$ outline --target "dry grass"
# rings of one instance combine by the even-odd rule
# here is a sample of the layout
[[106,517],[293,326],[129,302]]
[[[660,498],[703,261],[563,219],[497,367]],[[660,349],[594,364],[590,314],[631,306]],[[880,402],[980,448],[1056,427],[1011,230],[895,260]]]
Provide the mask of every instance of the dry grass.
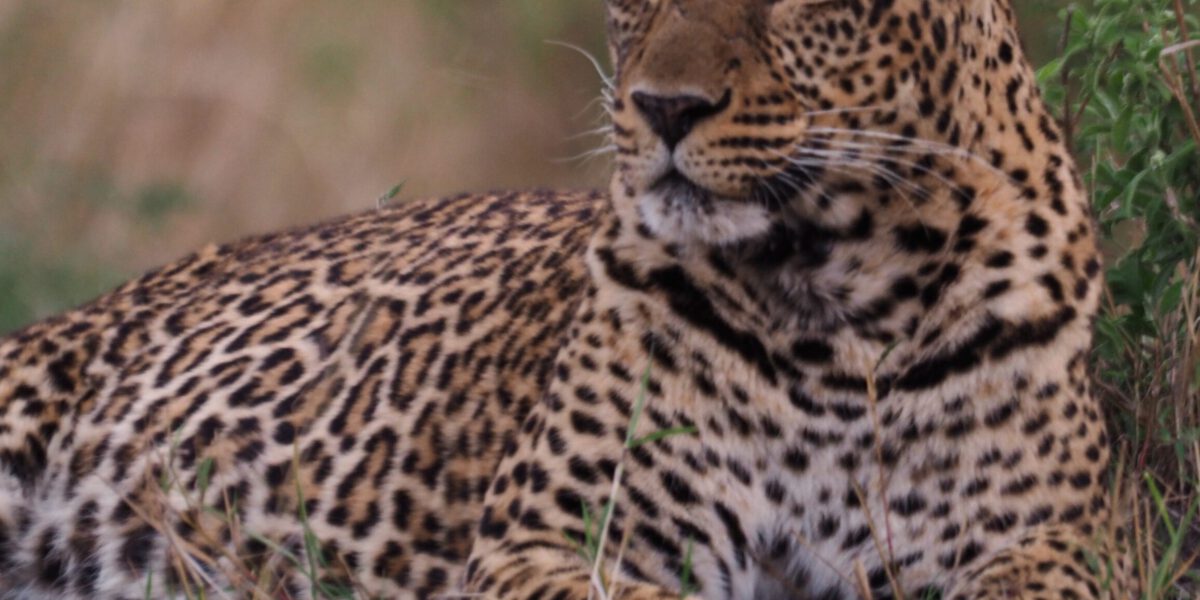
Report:
[[[1118,451],[1128,466],[1114,471],[1122,490],[1138,568],[1136,573],[1144,598],[1151,600],[1200,597],[1200,573],[1196,559],[1200,558],[1200,519],[1196,518],[1200,502],[1200,397],[1196,385],[1200,370],[1200,271],[1180,272],[1184,292],[1178,309],[1161,317],[1162,337],[1129,340],[1124,353],[1124,365],[1097,365],[1100,371],[1121,368],[1134,375],[1133,384],[1125,389],[1105,383],[1103,377],[1096,377],[1097,389],[1110,408],[1110,431],[1136,431],[1138,436],[1124,436],[1118,440]],[[1199,252],[1193,264],[1200,264]]]

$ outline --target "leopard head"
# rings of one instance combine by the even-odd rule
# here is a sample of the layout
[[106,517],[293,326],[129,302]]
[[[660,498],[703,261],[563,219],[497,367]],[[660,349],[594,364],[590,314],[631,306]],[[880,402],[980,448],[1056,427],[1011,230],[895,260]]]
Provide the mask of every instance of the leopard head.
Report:
[[1057,129],[1041,104],[1030,67],[1023,57],[1008,0],[608,0],[610,50],[617,72],[612,108],[618,158],[613,190],[616,203],[625,203],[651,232],[663,239],[727,245],[761,236],[785,222],[800,220],[828,229],[848,228],[868,210],[874,220],[888,219],[889,206],[924,207],[969,202],[974,190],[962,184],[964,163],[976,161],[1006,184],[1021,184],[1008,174],[1026,175],[1045,156],[1031,157],[1033,144],[1061,153]]

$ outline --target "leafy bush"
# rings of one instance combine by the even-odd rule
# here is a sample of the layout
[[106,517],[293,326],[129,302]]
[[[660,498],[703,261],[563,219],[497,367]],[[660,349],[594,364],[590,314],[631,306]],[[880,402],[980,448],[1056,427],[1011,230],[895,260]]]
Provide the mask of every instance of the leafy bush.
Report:
[[1200,40],[1188,36],[1200,30],[1200,3],[1196,0],[1097,0],[1063,10],[1064,37],[1061,55],[1038,72],[1050,104],[1059,108],[1064,125],[1071,136],[1094,202],[1108,262],[1108,280],[1094,358],[1100,395],[1105,399],[1124,455],[1125,496],[1131,503],[1140,578],[1147,598],[1193,597],[1200,577],[1194,567],[1200,531],[1194,516],[1200,497],[1200,278],[1200,116]]

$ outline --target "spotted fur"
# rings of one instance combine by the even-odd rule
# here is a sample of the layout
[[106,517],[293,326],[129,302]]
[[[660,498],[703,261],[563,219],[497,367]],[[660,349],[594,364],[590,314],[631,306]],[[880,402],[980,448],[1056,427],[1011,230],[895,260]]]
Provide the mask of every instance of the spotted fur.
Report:
[[[573,541],[613,498],[611,533],[603,550],[615,598],[678,598],[687,572],[693,596],[705,598],[856,598],[868,587],[873,598],[1123,598],[1130,594],[1123,560],[1108,543],[1107,434],[1088,380],[1087,354],[1101,281],[1094,226],[1062,134],[1040,99],[1006,0],[608,0],[611,55],[618,71],[611,106],[617,157],[611,195],[525,193],[430,200],[198,253],[81,308],[0,340],[0,587],[10,598],[142,596],[148,578],[179,589],[182,556],[236,554],[270,570],[268,539],[303,557],[305,532],[319,540],[329,563],[371,595],[424,598],[459,593],[494,598],[588,599],[595,580]],[[296,573],[281,573],[287,595],[306,598],[311,589]],[[677,433],[629,449],[625,440],[667,430]],[[200,569],[216,580],[236,574]],[[201,503],[236,517],[219,519]]]

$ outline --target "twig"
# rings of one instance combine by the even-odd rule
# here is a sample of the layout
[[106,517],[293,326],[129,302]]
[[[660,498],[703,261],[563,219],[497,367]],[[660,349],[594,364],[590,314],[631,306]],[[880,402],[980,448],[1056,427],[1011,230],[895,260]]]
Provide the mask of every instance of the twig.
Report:
[[[1159,56],[1159,65],[1162,80],[1180,105],[1186,123],[1192,136],[1200,146],[1200,124],[1192,107],[1188,97],[1183,75],[1177,72],[1178,63],[1170,58],[1168,54],[1164,53]],[[1195,67],[1191,59],[1190,48],[1185,48],[1183,52],[1190,71],[1189,75],[1192,80],[1192,88],[1196,88],[1195,73]],[[1164,42],[1170,42],[1166,38],[1166,32],[1163,31]],[[1193,91],[1193,95],[1200,99],[1200,94]]]
[[[1200,81],[1196,78],[1197,66],[1190,47],[1186,47],[1183,51],[1188,70],[1188,74],[1191,84],[1193,99],[1200,101]],[[1174,0],[1174,9],[1176,18],[1179,28],[1179,35],[1180,39],[1186,41],[1190,39],[1182,0]]]
[[[885,570],[890,585],[896,598],[903,598],[903,592],[893,568],[895,561],[895,555],[887,492],[889,485],[889,477],[884,466],[882,446],[883,432],[878,416],[878,390],[877,373],[895,347],[891,346],[884,350],[867,379],[867,395],[869,412],[875,434],[875,458],[879,471],[878,482],[884,521],[887,549],[887,557],[882,556],[883,549],[879,546],[878,539],[874,540]],[[872,536],[876,538],[873,524],[870,518],[866,497],[860,499],[868,516],[868,525],[872,532]]]

